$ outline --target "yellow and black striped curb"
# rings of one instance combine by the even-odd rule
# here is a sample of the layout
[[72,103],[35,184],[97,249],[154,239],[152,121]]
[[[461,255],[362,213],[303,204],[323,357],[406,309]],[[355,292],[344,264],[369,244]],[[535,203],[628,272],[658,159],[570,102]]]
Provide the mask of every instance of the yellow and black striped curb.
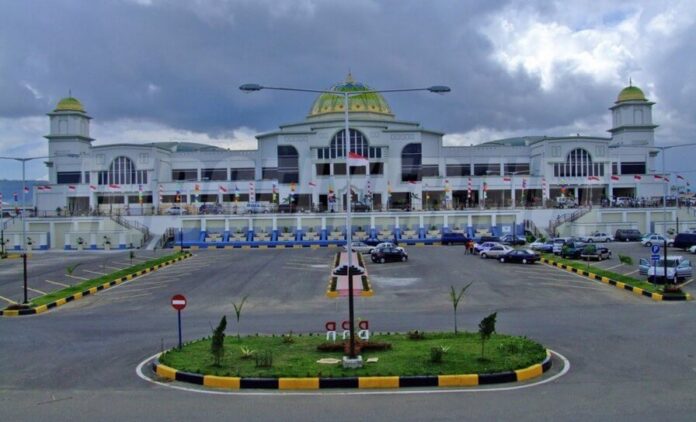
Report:
[[317,377],[295,378],[269,378],[225,377],[185,372],[163,365],[156,359],[152,362],[151,367],[154,373],[162,378],[210,387],[235,390],[244,389],[306,390],[327,389],[337,388],[344,389],[354,388],[365,389],[394,389],[408,387],[466,387],[524,381],[538,377],[550,369],[552,365],[551,354],[547,349],[546,357],[542,362],[519,370],[496,373],[484,374],[401,376],[338,377],[334,378]]
[[587,271],[583,270],[545,258],[541,258],[542,262],[567,271],[573,273],[587,277],[593,280],[597,280],[622,290],[630,291],[636,295],[650,298],[656,301],[682,301],[691,300],[692,298],[689,293],[685,293],[682,295],[666,295],[658,293],[653,293],[637,287],[632,286],[626,283],[622,282]]
[[0,310],[0,316],[4,316],[8,317],[41,314],[49,310],[73,301],[78,300],[86,296],[93,295],[99,291],[104,290],[130,280],[136,277],[144,275],[192,256],[192,254],[187,254],[173,259],[119,278],[74,294],[68,297],[62,298],[50,303],[26,309],[14,310]]
[[[213,244],[208,244],[204,246],[198,245],[185,246],[183,250],[241,250],[255,250],[278,249],[308,249],[343,248],[344,244],[318,244],[296,243],[294,244],[264,244],[226,245],[220,246]],[[443,246],[439,241],[429,242],[417,241],[419,242],[409,242],[401,240],[399,243],[406,246],[420,247],[429,246]],[[172,248],[178,251],[182,250],[181,245],[177,245]]]
[[[370,297],[375,296],[369,278],[365,275],[360,275],[360,279],[362,287],[358,295],[362,297]],[[326,292],[326,296],[330,298],[337,298],[339,295],[337,288],[338,277],[332,274],[329,278]],[[339,251],[335,256],[332,269],[339,266],[341,253]],[[361,254],[357,253],[358,261],[358,265],[363,268],[365,268],[364,260]]]

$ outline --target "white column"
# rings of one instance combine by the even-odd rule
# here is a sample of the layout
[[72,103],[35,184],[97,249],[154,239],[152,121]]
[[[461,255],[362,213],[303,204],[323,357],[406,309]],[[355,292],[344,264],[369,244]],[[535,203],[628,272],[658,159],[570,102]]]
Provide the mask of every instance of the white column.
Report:
[[225,232],[229,232],[230,229],[229,220],[230,219],[226,218],[224,220],[224,230]]
[[70,233],[65,233],[64,238],[64,245],[66,246],[70,246],[71,244],[71,237]]
[[400,228],[399,218],[398,214],[396,217],[395,215],[395,229],[398,228]]
[[421,213],[421,215],[419,215],[419,228],[424,228],[424,217]]
[[326,217],[323,217],[322,215],[321,220],[321,230],[325,230],[326,228]]
[[274,215],[272,218],[272,230],[277,230],[277,217]]
[[[370,217],[370,228],[373,229],[375,228],[375,217],[376,216],[372,215]],[[421,218],[422,220],[422,217]]]
[[207,227],[207,219],[203,217],[200,219],[201,227],[201,231],[206,231]]
[[297,216],[296,219],[296,229],[299,230],[302,228],[302,218],[299,216]]
[[448,226],[448,215],[446,214],[444,214],[443,219],[444,217],[443,227],[447,228]]

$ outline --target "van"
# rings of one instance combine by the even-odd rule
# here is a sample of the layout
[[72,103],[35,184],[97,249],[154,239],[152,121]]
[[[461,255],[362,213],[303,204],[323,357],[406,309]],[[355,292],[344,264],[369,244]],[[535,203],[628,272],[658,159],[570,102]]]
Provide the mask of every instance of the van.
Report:
[[635,229],[617,229],[614,238],[615,241],[641,241],[643,236],[641,234],[639,230]]
[[245,212],[250,214],[267,213],[270,211],[268,204],[264,203],[256,202],[248,202],[245,207]]
[[442,245],[455,244],[466,244],[469,239],[464,233],[458,232],[446,232],[442,234],[441,243]]
[[696,233],[679,233],[675,238],[673,244],[674,247],[677,248],[687,249],[696,244]]

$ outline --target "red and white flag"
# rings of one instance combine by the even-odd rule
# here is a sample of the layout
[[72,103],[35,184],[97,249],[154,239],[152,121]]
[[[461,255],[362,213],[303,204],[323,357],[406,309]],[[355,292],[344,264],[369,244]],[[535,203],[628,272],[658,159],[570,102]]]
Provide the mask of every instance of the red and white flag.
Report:
[[348,165],[353,167],[368,166],[369,162],[367,158],[363,157],[363,156],[354,152],[349,152],[348,157]]
[[611,178],[612,181],[619,181],[620,179],[621,178],[617,175],[612,175]]
[[472,181],[471,177],[468,178],[467,187],[467,196],[470,200],[471,197],[472,191]]
[[119,191],[121,188],[121,186],[117,184],[109,184],[108,187],[111,191]]
[[638,181],[642,180],[642,177],[639,175],[634,175],[634,180]]
[[677,175],[676,178],[680,180],[685,180],[685,178],[683,176],[679,175]]
[[30,189],[29,187],[25,186],[23,190],[24,190],[25,193],[29,193]]
[[43,191],[50,191],[52,190],[51,186],[45,185],[43,187],[42,185]]
[[218,188],[220,193],[224,193],[223,194],[228,192],[228,189],[221,185],[219,185]]
[[415,185],[418,183],[415,181],[410,180],[412,181],[408,181],[409,184]]
[[[44,190],[44,186],[37,186],[37,189],[39,192],[43,192]],[[15,195],[16,197],[16,192]]]
[[160,194],[164,192],[164,187],[161,185],[159,185],[159,192]]
[[503,177],[503,181],[506,182],[511,182],[512,180],[512,178],[510,177]]
[[315,188],[316,188],[317,185],[316,184],[314,181],[310,181],[309,184],[310,187]]
[[663,176],[659,175],[654,175],[654,180],[663,180]]
[[94,192],[95,191],[97,190],[97,187],[94,185],[89,185],[89,189]]
[[588,180],[593,181],[598,181],[600,180],[598,176],[588,176]]
[[68,191],[71,192],[75,192],[76,190],[76,186],[72,185],[68,185]]

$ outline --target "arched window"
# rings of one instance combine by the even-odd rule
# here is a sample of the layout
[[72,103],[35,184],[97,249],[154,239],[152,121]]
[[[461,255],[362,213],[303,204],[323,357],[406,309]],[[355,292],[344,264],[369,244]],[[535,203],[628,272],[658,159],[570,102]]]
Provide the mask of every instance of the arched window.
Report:
[[[354,129],[350,129],[350,151],[361,155],[367,158],[368,156],[368,147],[369,147],[366,137],[359,131]],[[331,141],[330,148],[331,159],[345,157],[345,130],[342,130],[336,134]]]
[[[569,177],[576,177],[599,176],[598,166],[593,164],[591,155],[584,149],[578,148],[571,151],[566,158],[566,164],[565,175]],[[603,176],[603,171],[601,175]]]
[[124,156],[119,156],[112,161],[109,167],[108,176],[108,184],[136,184],[136,169],[131,159]]
[[401,157],[402,181],[408,182],[409,181],[420,181],[422,177],[422,171],[421,167],[422,161],[422,148],[420,143],[412,143],[405,146],[402,151]]
[[299,155],[296,148],[290,145],[280,145],[277,147],[278,163],[278,177],[279,183],[299,183]]

